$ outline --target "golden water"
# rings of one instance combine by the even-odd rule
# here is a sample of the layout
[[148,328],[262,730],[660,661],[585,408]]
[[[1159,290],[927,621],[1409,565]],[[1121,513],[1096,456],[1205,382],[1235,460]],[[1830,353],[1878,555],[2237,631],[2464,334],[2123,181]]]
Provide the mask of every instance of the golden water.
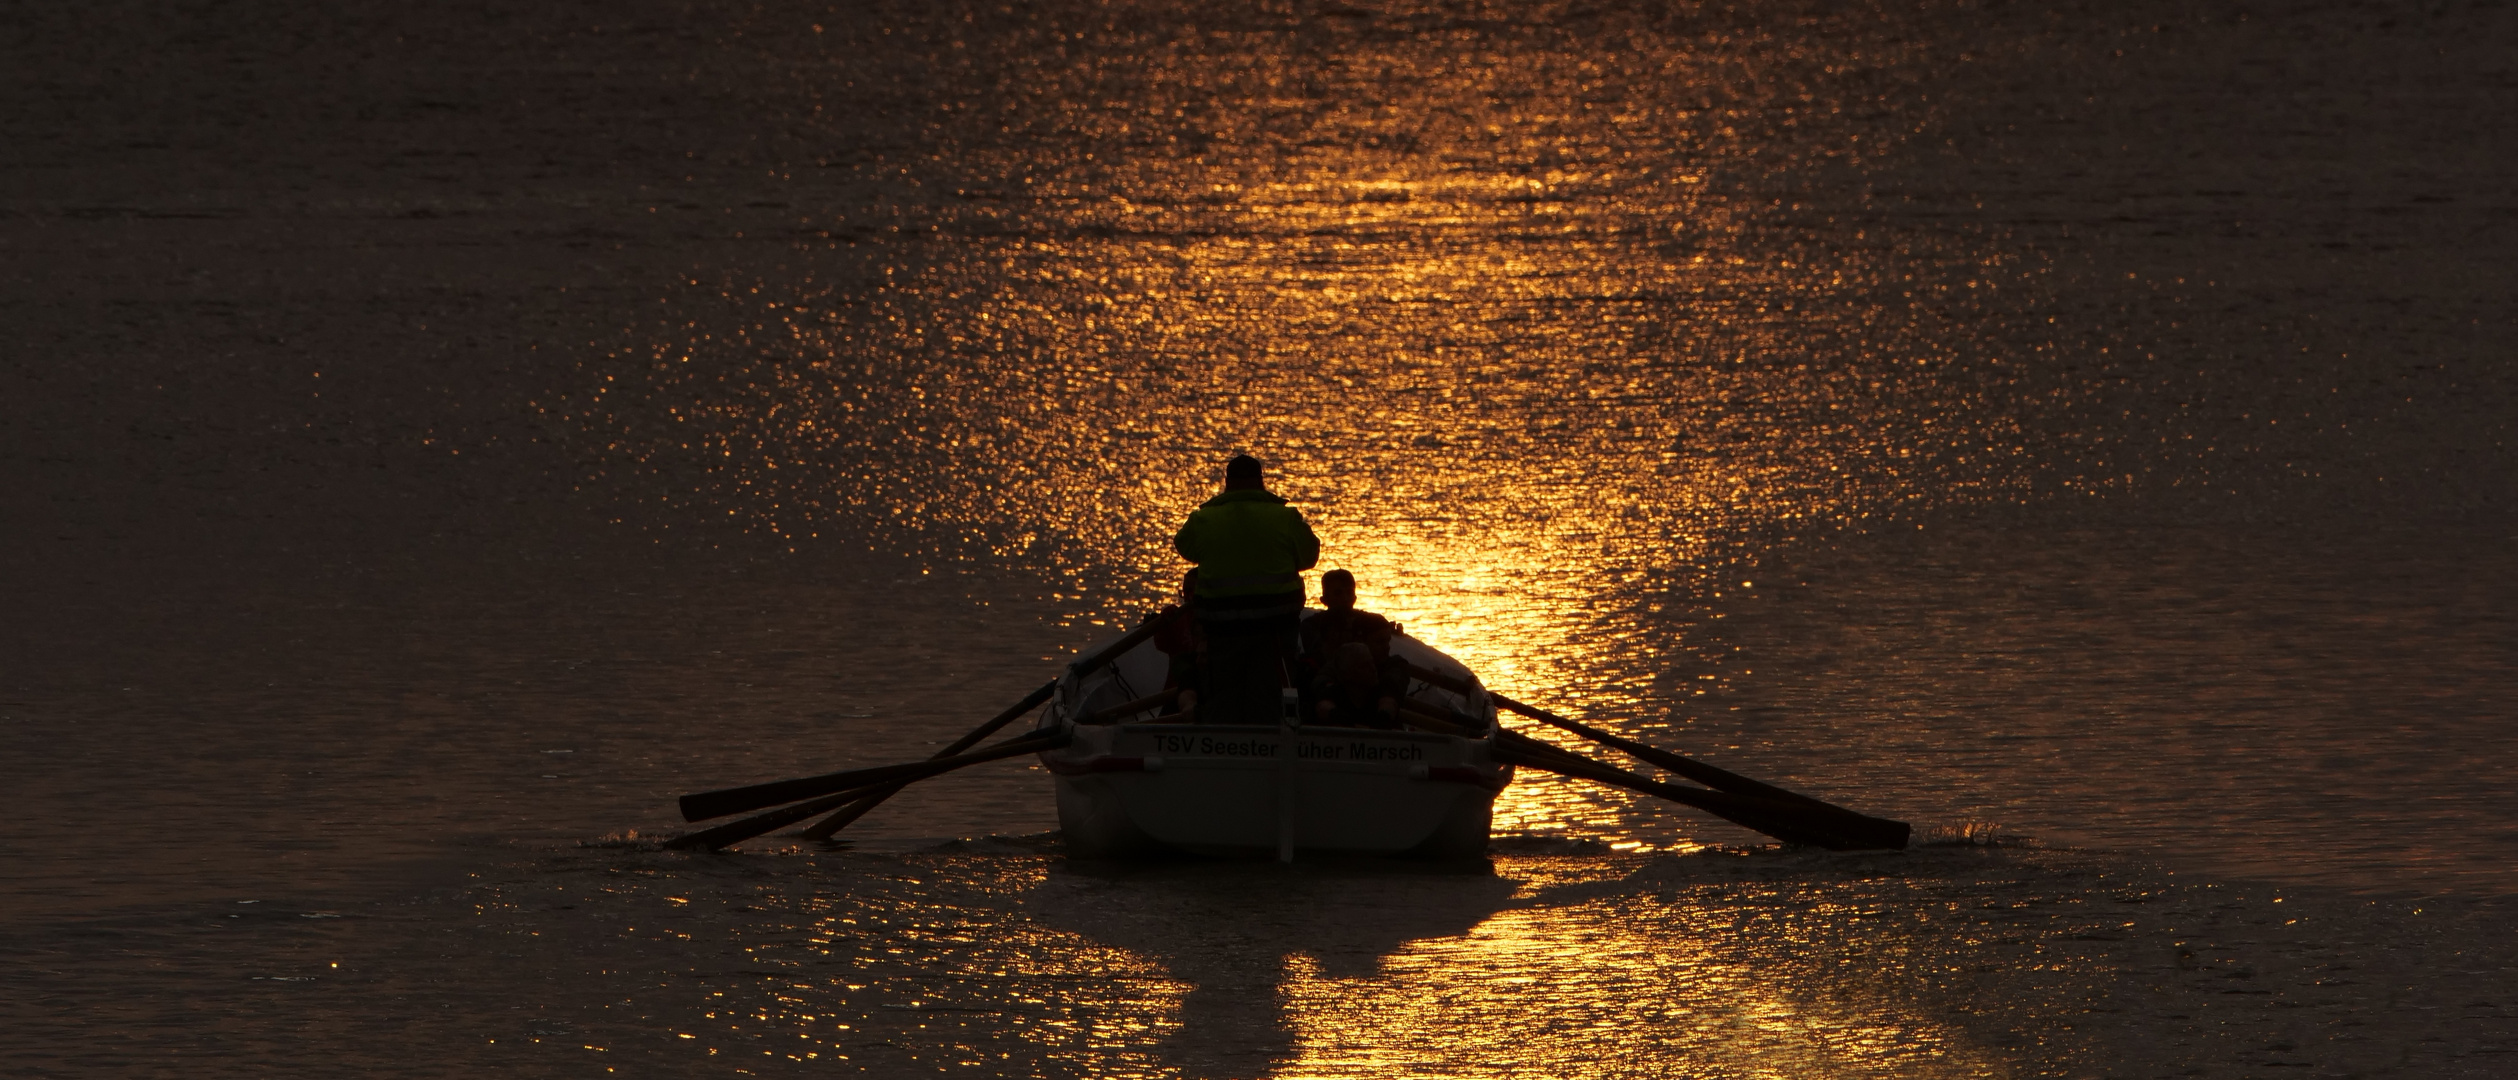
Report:
[[[2490,10],[1553,5],[1387,4],[532,9],[491,17],[386,9],[41,12],[24,20],[0,223],[21,362],[0,367],[5,461],[0,779],[26,816],[0,843],[0,1044],[32,1075],[961,1073],[1065,1076],[1677,1076],[2498,1075],[2509,1051],[2512,799],[2511,316],[2505,285],[2508,15]],[[828,850],[773,837],[720,857],[656,851],[679,792],[926,755],[1164,597],[1181,570],[1168,538],[1234,451],[1256,452],[1376,609],[1512,693],[1743,772],[1916,824],[1926,843],[1894,856],[1790,852],[1676,807],[1533,776],[1500,799],[1491,874],[1368,864],[1087,866],[1057,853],[1044,773],[1008,765],[913,787]]]

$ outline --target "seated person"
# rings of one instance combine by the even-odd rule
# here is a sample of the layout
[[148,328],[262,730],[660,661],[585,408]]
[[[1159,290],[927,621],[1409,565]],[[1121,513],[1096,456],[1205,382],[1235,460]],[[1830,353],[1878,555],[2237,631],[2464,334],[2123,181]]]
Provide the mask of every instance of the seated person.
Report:
[[1306,615],[1299,628],[1301,651],[1307,667],[1317,673],[1342,646],[1351,642],[1365,644],[1377,665],[1390,656],[1390,638],[1401,630],[1398,625],[1380,615],[1355,609],[1355,580],[1350,571],[1339,569],[1326,572],[1320,579],[1324,611]]
[[1196,571],[1192,569],[1183,579],[1179,603],[1165,608],[1154,617],[1167,620],[1154,637],[1155,647],[1169,658],[1164,689],[1180,688],[1181,692],[1158,718],[1188,721],[1194,718],[1205,639],[1194,617]]
[[1404,667],[1385,661],[1376,662],[1369,644],[1349,640],[1332,652],[1310,684],[1311,723],[1341,727],[1396,728],[1403,727],[1397,704],[1407,685]]

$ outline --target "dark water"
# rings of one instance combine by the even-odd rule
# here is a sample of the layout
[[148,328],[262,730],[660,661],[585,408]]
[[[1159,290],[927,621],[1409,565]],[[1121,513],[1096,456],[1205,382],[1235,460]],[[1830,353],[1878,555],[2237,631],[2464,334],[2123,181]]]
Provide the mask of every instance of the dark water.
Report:
[[[592,11],[92,7],[11,15],[0,165],[0,402],[0,776],[23,810],[0,847],[0,1048],[31,1075],[874,1072],[1192,1076],[2501,1075],[2513,1024],[2513,517],[2512,14],[2496,7],[1302,5],[613,7]],[[1512,693],[1917,827],[1932,842],[1899,856],[1804,853],[1625,794],[1528,779],[1505,794],[1491,876],[1374,865],[1118,867],[1059,857],[1043,774],[1009,765],[912,788],[829,850],[774,837],[714,858],[654,851],[681,791],[927,754],[1153,603],[1179,572],[1168,532],[1236,449],[1264,455],[1365,599]]]

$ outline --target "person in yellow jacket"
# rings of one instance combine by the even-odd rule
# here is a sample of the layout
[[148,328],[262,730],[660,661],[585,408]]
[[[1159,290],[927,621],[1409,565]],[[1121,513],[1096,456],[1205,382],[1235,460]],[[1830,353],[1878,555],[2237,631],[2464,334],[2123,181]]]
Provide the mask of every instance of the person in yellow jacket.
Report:
[[1226,466],[1224,490],[1192,512],[1175,537],[1175,550],[1195,566],[1193,609],[1207,644],[1198,720],[1210,723],[1273,723],[1277,721],[1282,687],[1293,685],[1284,663],[1292,655],[1304,598],[1302,573],[1318,563],[1319,542],[1301,513],[1264,487],[1262,463],[1247,454],[1234,457]]

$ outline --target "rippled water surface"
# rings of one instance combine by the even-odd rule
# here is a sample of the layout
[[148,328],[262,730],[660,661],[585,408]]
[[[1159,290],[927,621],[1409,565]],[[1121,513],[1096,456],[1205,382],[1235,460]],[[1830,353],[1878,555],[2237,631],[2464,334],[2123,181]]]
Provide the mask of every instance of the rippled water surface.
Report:
[[[0,772],[25,814],[1,845],[0,1028],[38,1074],[547,1072],[958,1071],[1014,1075],[1547,1076],[2496,1075],[2518,1037],[2511,1021],[2513,558],[2512,16],[2496,8],[1651,5],[679,5],[469,14],[389,9],[27,13],[9,52],[0,193],[5,483]],[[1182,569],[1168,538],[1234,451],[1260,454],[1364,599],[1504,690],[1736,770],[1914,823],[1929,843],[1903,855],[1815,855],[1623,793],[1528,777],[1501,798],[1491,874],[1367,864],[1101,866],[1060,857],[1042,772],[1005,765],[915,787],[826,849],[775,836],[718,857],[658,852],[678,792],[925,755],[1159,601]]]

